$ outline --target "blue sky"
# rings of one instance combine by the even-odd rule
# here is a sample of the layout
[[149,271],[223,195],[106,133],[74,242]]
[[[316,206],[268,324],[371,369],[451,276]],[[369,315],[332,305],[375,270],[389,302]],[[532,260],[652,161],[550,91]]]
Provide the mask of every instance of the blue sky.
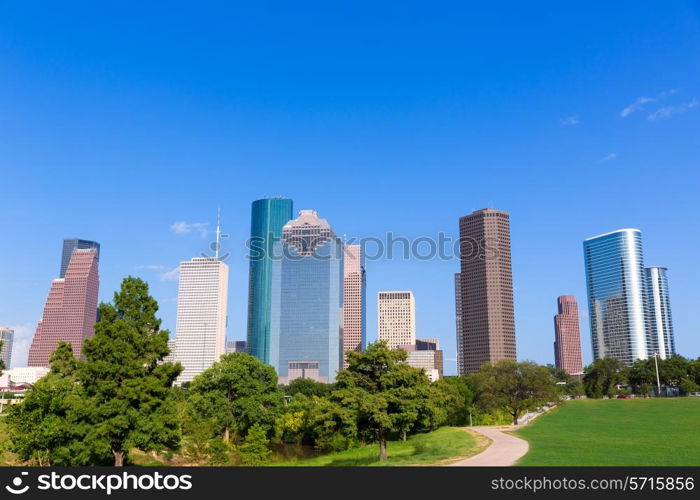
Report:
[[[51,282],[58,272],[63,237],[93,238],[101,243],[101,300],[108,300],[128,273],[146,278],[160,304],[164,325],[174,331],[177,284],[169,270],[207,249],[220,205],[231,265],[228,338],[244,338],[247,302],[247,266],[244,243],[249,231],[251,200],[268,195],[289,195],[298,209],[312,208],[328,219],[337,233],[355,237],[384,235],[387,231],[410,238],[457,233],[457,218],[486,205],[511,212],[518,354],[520,358],[552,363],[553,320],[558,294],[575,294],[581,307],[584,357],[591,361],[581,240],[622,226],[642,229],[646,264],[668,266],[678,351],[690,357],[700,356],[698,232],[700,160],[700,2],[549,2],[536,5],[513,2],[294,2],[121,2],[103,2],[97,11],[93,2],[3,2],[0,6],[0,284],[0,324],[16,326],[19,335],[15,364],[21,364]],[[414,290],[419,336],[440,338],[446,353],[446,372],[455,372],[453,275],[459,262],[399,260],[368,262],[368,334],[375,340],[377,290]],[[174,222],[209,226],[178,226],[190,231],[172,231]]]

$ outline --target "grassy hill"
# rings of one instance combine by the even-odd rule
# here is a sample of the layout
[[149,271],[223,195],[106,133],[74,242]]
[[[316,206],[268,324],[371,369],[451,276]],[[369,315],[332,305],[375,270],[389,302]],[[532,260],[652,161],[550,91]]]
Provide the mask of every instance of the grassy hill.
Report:
[[595,400],[571,401],[541,417],[514,433],[530,442],[530,451],[517,465],[552,465],[585,466],[614,465],[643,466],[700,465],[700,398],[670,398],[666,399]]

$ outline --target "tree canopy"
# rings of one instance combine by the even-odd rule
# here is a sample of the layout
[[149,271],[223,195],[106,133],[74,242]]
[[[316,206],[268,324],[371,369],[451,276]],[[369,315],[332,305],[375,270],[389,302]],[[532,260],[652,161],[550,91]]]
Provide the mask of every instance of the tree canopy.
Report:
[[518,424],[518,420],[524,412],[537,409],[549,403],[558,402],[559,395],[555,388],[554,381],[547,368],[530,361],[519,362],[505,359],[490,363],[484,363],[477,375],[476,379],[480,389],[480,406],[487,408],[501,408],[509,413],[512,417],[514,426]]
[[222,356],[221,360],[194,378],[189,388],[192,394],[192,408],[195,414],[195,418],[210,419],[215,423],[216,432],[220,433],[224,442],[228,442],[233,431],[235,440],[245,436],[255,424],[269,436],[274,433],[274,427],[282,411],[283,397],[277,386],[277,376],[273,367],[266,365],[251,355],[237,352]]
[[[174,402],[169,396],[172,384],[182,369],[180,365],[162,361],[169,352],[167,345],[168,332],[160,329],[160,321],[156,316],[158,304],[149,294],[147,284],[138,278],[126,277],[112,304],[100,304],[100,320],[95,326],[95,335],[85,340],[82,349],[85,360],[75,359],[70,345],[61,342],[51,358],[51,371],[28,392],[24,401],[13,410],[10,422],[11,433],[18,438],[12,442],[18,454],[26,459],[35,459],[39,462],[67,465],[103,465],[111,462],[116,466],[123,466],[128,451],[134,447],[147,451],[178,448],[180,440]],[[20,438],[21,433],[33,436],[34,440]]]

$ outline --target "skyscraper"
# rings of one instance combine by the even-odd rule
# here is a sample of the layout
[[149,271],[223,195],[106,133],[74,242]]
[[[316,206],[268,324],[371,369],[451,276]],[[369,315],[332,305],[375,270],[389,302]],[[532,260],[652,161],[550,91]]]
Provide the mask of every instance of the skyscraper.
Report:
[[249,353],[255,356],[265,363],[269,363],[270,339],[272,268],[274,243],[282,237],[282,227],[293,218],[293,203],[291,199],[281,198],[257,199],[252,203],[249,278],[247,337],[247,348]]
[[644,279],[644,269],[641,234],[640,230],[627,228],[610,232],[588,238],[583,242],[592,344],[594,359],[613,357],[627,364],[648,357],[646,324],[645,320],[646,306]]
[[404,345],[415,345],[416,341],[415,306],[414,294],[410,291],[380,291],[378,294],[378,337],[379,341],[384,341],[390,349],[395,349]]
[[0,351],[0,360],[2,360],[4,364],[5,369],[9,369],[11,365],[11,361],[12,351],[14,336],[14,332],[11,328],[7,327],[0,327],[0,341],[2,341],[2,347]]
[[84,340],[94,335],[94,325],[96,321],[99,285],[98,261],[96,248],[77,249],[72,252],[64,277],[53,280],[41,319],[37,327],[29,351],[28,366],[49,366],[49,358],[60,340],[70,343],[76,356],[82,357],[82,345]]
[[483,363],[506,359],[516,360],[516,347],[510,239],[509,216],[507,212],[486,208],[460,218],[460,257],[461,271],[456,280],[456,311],[461,319],[457,321],[457,362],[458,374],[477,372]]
[[228,288],[229,269],[227,265],[219,259],[220,239],[220,226],[217,221],[215,256],[195,258],[179,263],[179,285],[176,322],[175,359],[183,365],[183,371],[177,379],[178,384],[191,381],[196,376],[213,365],[225,352],[227,320]]
[[653,356],[655,352],[663,359],[675,354],[675,345],[668,287],[667,268],[663,267],[645,267],[645,278],[647,305],[647,331],[648,355]]
[[[364,254],[361,245],[345,245],[343,293],[343,317],[342,338],[343,352],[363,350],[366,344],[366,284],[364,262]],[[347,367],[344,353],[344,367]]]
[[96,249],[97,253],[97,259],[99,262],[100,244],[94,241],[72,238],[63,240],[63,246],[59,278],[64,278],[69,263],[74,250],[79,249]]
[[554,350],[556,367],[563,370],[572,375],[578,375],[583,373],[583,365],[582,360],[578,308],[577,302],[574,296],[567,295],[558,297],[557,301],[558,307],[558,314],[554,316],[555,334]]
[[226,337],[228,289],[228,266],[216,257],[199,257],[180,263],[179,283],[176,324],[175,360],[180,362],[184,368],[177,381],[181,383],[191,381],[194,377],[210,367],[224,354]]
[[322,382],[333,382],[342,362],[342,347],[340,339],[343,299],[343,246],[326,220],[319,217],[316,211],[302,210],[297,218],[285,224],[282,233],[282,241],[275,243],[275,258],[272,271],[272,304],[269,363],[276,369],[281,383],[287,383],[297,378],[310,378]]

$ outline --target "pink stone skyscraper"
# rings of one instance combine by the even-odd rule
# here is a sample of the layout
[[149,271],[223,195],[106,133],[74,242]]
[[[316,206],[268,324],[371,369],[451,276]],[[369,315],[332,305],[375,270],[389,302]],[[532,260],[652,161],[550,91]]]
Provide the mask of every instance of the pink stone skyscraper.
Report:
[[60,340],[71,344],[75,355],[82,358],[82,341],[94,334],[94,325],[96,321],[99,283],[98,266],[98,254],[96,249],[77,249],[73,252],[64,278],[53,279],[41,320],[38,325],[29,351],[28,366],[49,366],[49,358]]
[[555,331],[555,340],[554,344],[555,360],[556,367],[564,370],[571,375],[577,375],[583,373],[578,312],[578,307],[575,296],[558,296],[558,314],[554,317]]
[[364,257],[361,245],[344,245],[343,319],[342,337],[343,357],[343,366],[347,367],[345,352],[350,351],[359,351],[364,348],[366,339],[365,328],[366,303]]

